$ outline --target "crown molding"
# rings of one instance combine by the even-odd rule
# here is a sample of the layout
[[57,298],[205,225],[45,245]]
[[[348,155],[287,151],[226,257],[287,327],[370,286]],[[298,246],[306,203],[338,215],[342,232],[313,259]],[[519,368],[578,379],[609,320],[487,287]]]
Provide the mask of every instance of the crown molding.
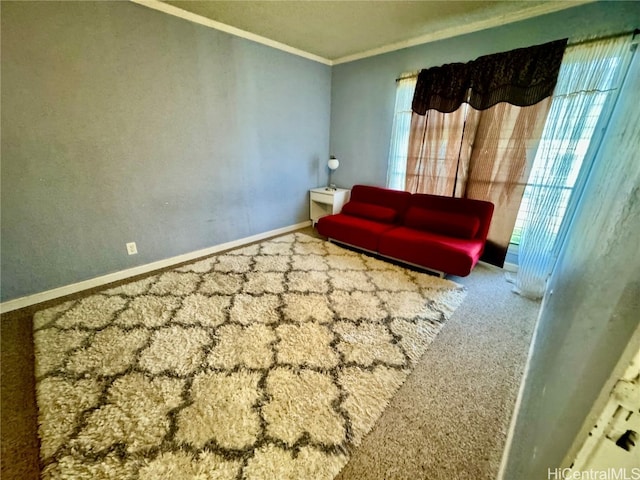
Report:
[[338,58],[332,61],[332,65],[336,65],[350,62],[395,51],[402,49],[479,31],[512,23],[578,6],[589,3],[593,3],[598,0],[577,0],[573,1],[555,1],[542,4],[506,14],[493,18],[480,20],[453,27],[440,30],[411,39],[391,44],[359,53]]
[[551,1],[538,5],[501,15],[488,19],[479,20],[433,32],[410,39],[354,54],[341,57],[333,60],[313,54],[279,42],[208,18],[182,9],[158,0],[128,0],[133,3],[236,36],[326,65],[331,66],[346,63],[411,47],[512,23],[598,1],[598,0]]
[[133,3],[155,10],[201,25],[239,37],[261,44],[323,64],[331,66],[334,62],[325,58],[267,38],[208,18],[182,9],[178,7],[156,0],[129,0]]

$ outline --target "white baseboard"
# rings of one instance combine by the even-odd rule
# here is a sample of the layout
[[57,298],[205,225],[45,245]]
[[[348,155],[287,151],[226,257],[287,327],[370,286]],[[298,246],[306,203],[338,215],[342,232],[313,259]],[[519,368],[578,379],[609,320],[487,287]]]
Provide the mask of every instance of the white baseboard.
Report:
[[0,313],[4,313],[86,290],[157,270],[230,249],[235,248],[271,237],[291,232],[311,225],[310,220],[296,224],[232,241],[147,264],[116,272],[57,288],[0,303]]

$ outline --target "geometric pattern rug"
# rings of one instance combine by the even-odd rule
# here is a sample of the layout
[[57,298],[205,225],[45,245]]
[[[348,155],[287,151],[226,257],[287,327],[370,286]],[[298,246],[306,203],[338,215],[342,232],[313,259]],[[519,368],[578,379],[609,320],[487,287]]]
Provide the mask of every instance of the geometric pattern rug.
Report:
[[368,433],[443,324],[464,299],[465,289],[456,283],[389,263],[304,234],[293,233],[221,254],[36,313],[34,320],[37,394],[42,478],[105,479],[332,479],[341,471],[352,451]]

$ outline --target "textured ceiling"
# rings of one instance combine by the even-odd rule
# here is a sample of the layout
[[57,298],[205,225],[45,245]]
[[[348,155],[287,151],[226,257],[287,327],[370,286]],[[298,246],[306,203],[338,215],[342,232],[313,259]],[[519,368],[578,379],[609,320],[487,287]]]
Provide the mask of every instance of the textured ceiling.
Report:
[[202,0],[172,0],[163,2],[181,9],[323,58],[332,61],[346,60],[382,49],[389,50],[503,24],[577,5],[586,1],[501,0],[497,1],[289,1],[242,0],[224,1]]

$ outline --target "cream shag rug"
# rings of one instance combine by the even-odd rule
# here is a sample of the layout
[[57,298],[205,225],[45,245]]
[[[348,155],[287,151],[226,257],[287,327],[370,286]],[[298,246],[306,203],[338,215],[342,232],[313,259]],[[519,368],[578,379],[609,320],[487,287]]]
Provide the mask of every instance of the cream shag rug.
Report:
[[464,288],[450,281],[411,271],[297,232],[233,251],[37,313],[34,317],[37,391],[43,478],[103,479],[333,479],[348,461],[350,450],[361,443],[423,352],[465,295]]

